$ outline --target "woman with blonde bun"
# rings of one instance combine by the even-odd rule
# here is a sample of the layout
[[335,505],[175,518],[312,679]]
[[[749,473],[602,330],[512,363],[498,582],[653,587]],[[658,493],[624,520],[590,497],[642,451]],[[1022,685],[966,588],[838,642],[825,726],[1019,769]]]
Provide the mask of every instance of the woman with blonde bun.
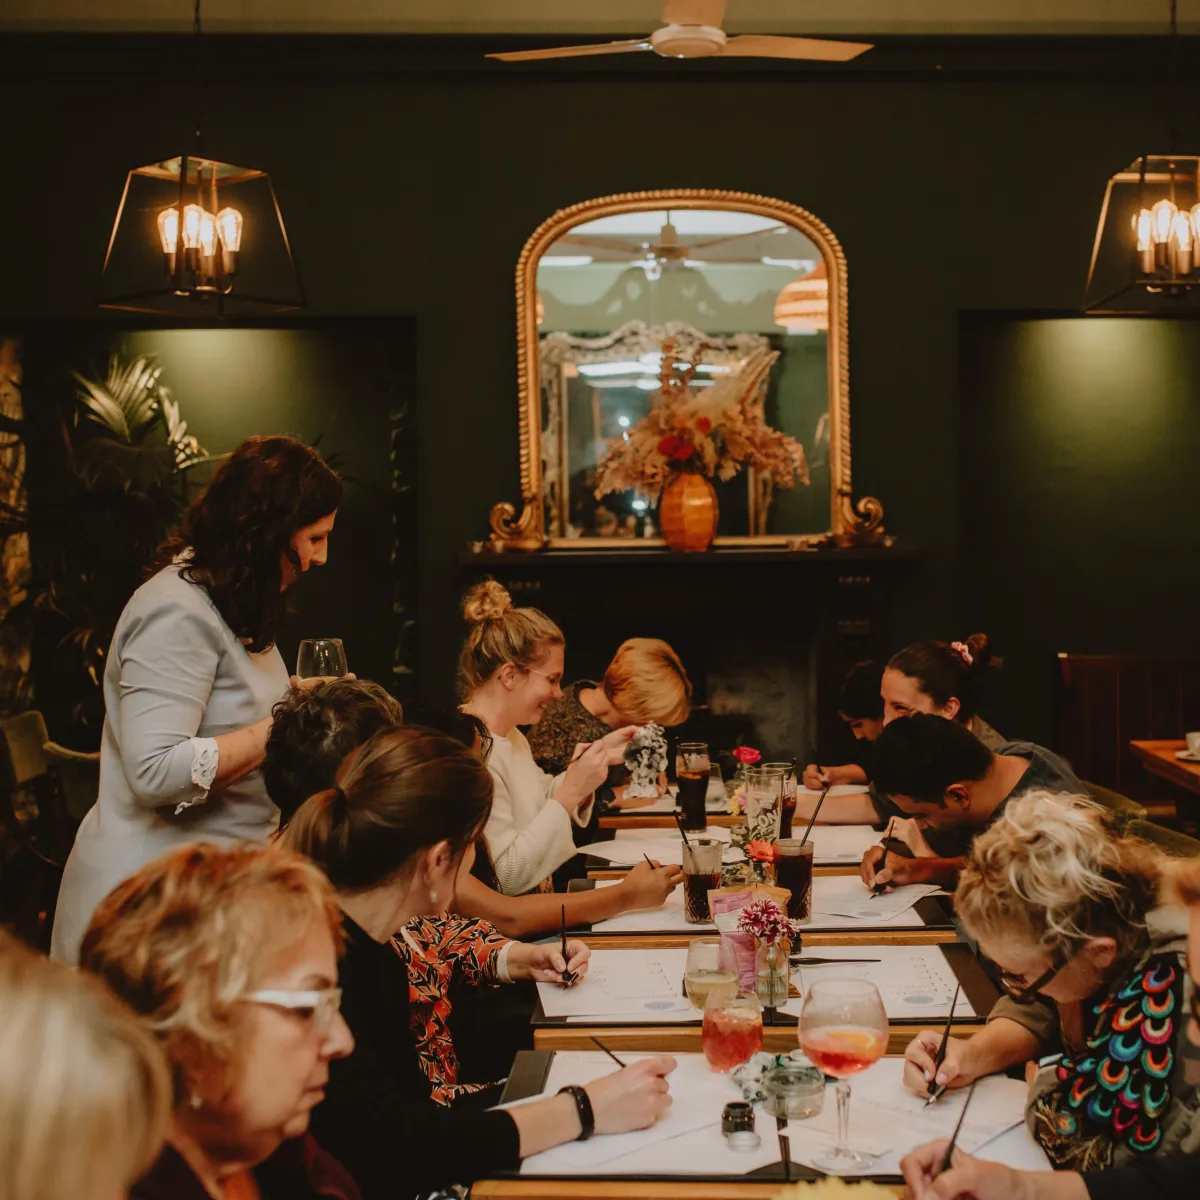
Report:
[[474,586],[464,598],[463,613],[472,626],[460,656],[460,680],[465,699],[464,710],[482,719],[494,741],[487,763],[495,784],[494,804],[484,833],[501,892],[512,895],[533,890],[576,853],[571,824],[587,827],[596,788],[605,782],[610,767],[623,762],[625,745],[637,730],[632,725],[617,729],[599,739],[576,746],[571,763],[558,775],[541,771],[519,726],[537,724],[551,702],[561,699],[565,639],[556,624],[535,608],[515,608],[507,591],[492,579]]
[[[1200,1167],[1200,1159],[1194,1153],[1156,1154],[1123,1167],[1106,1170],[1021,1172],[1004,1164],[979,1159],[956,1150],[948,1170],[940,1171],[948,1144],[943,1140],[920,1146],[904,1157],[901,1164],[911,1200],[1158,1200],[1192,1195]],[[1192,989],[1191,1011],[1184,1042],[1178,1045],[1188,1079],[1200,1079],[1200,1013],[1197,1002],[1200,997],[1200,860],[1173,860],[1164,866],[1164,900],[1166,904],[1185,905],[1189,908],[1188,957]]]
[[1185,1031],[1192,990],[1185,966],[1186,938],[1155,913],[1164,860],[1150,845],[1114,834],[1107,811],[1084,797],[1033,791],[1008,803],[1002,817],[975,840],[954,897],[958,916],[998,971],[1004,995],[995,1005],[985,1029],[967,1040],[950,1039],[943,1064],[934,1064],[940,1034],[924,1030],[906,1049],[905,1084],[923,1096],[931,1083],[957,1089],[982,1076],[1052,1055],[1032,1077],[1026,1122],[1056,1169],[1088,1171],[1120,1167],[1155,1154],[1200,1150],[1200,1128],[1193,1116],[1200,1099],[1200,1081],[1188,1072]]
[[121,1200],[159,1153],[167,1128],[171,1090],[166,1062],[156,1040],[129,1009],[98,981],[46,960],[0,930],[0,1200]]

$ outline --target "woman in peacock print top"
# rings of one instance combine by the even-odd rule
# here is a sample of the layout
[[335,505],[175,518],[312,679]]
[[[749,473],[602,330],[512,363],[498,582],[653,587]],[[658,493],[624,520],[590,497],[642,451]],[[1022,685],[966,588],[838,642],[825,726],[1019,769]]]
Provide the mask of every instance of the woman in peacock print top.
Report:
[[924,1030],[907,1049],[905,1079],[910,1088],[924,1096],[931,1082],[957,1089],[977,1078],[1027,1062],[1030,1087],[1026,1123],[1056,1168],[1081,1172],[1120,1167],[1154,1154],[1200,1149],[1200,1124],[1194,1120],[1200,1089],[1183,1053],[1192,986],[1185,967],[1186,925],[1181,910],[1155,910],[1164,859],[1150,845],[1114,834],[1106,811],[1085,798],[1031,791],[1008,805],[1002,818],[975,840],[954,900],[963,925],[997,969],[1004,996],[996,1005],[984,1030],[968,1039],[951,1039],[941,1068],[933,1065],[939,1036]]

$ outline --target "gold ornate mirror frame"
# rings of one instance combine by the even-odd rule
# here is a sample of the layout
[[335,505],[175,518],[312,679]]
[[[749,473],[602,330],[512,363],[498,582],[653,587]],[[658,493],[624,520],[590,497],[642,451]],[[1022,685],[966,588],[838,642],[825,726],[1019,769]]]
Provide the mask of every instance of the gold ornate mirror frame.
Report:
[[[849,384],[847,273],[846,257],[837,238],[821,220],[797,205],[754,194],[710,189],[680,189],[626,193],[596,198],[559,210],[536,230],[523,247],[516,269],[519,431],[522,511],[507,501],[494,505],[490,513],[491,537],[486,545],[491,550],[596,549],[629,549],[629,541],[620,538],[546,537],[543,488],[542,409],[537,304],[537,266],[545,251],[574,226],[603,217],[656,209],[734,209],[780,221],[800,231],[822,252],[829,280],[828,377],[829,446],[831,487],[831,529],[823,534],[718,536],[716,546],[809,548],[822,542],[845,546],[883,543],[883,505],[871,496],[854,501],[852,489]],[[658,538],[638,540],[640,546],[665,546]]]

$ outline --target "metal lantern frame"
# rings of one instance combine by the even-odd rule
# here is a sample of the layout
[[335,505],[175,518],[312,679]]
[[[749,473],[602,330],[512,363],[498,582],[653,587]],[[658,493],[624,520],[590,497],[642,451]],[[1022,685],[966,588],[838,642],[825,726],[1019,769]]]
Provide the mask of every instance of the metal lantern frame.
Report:
[[[306,296],[275,191],[268,171],[231,164],[196,153],[186,154],[131,169],[127,174],[105,255],[101,276],[99,307],[135,312],[180,315],[180,306],[175,298],[184,298],[208,305],[218,318],[228,315],[226,309],[236,305],[240,315],[263,316],[294,312],[305,306]],[[212,254],[204,255],[199,248],[185,245],[185,210],[196,203],[216,220],[222,190],[261,179],[265,187],[295,291],[289,297],[233,290],[241,244],[232,250],[214,243]],[[131,187],[139,177],[177,185],[174,251],[164,251],[164,281],[160,286],[139,288],[110,295],[104,294],[122,221],[126,219]]]
[[[1155,204],[1166,198],[1176,205],[1176,216],[1186,219],[1191,209],[1200,204],[1200,156],[1180,154],[1144,154],[1108,179],[1093,247],[1082,309],[1087,313],[1120,315],[1185,313],[1200,308],[1200,276],[1200,228],[1193,219],[1186,248],[1172,242],[1171,234],[1160,239],[1153,230],[1139,230],[1139,214],[1151,213]],[[1135,202],[1122,201],[1117,190],[1137,187]]]

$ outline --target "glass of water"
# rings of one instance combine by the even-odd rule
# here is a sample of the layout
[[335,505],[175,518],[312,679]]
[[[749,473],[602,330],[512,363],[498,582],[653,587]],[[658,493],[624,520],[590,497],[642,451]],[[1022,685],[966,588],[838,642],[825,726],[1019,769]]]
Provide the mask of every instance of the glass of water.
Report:
[[343,677],[349,672],[342,640],[337,638],[303,639],[299,647],[296,668],[296,676],[302,680],[318,679],[324,682]]

